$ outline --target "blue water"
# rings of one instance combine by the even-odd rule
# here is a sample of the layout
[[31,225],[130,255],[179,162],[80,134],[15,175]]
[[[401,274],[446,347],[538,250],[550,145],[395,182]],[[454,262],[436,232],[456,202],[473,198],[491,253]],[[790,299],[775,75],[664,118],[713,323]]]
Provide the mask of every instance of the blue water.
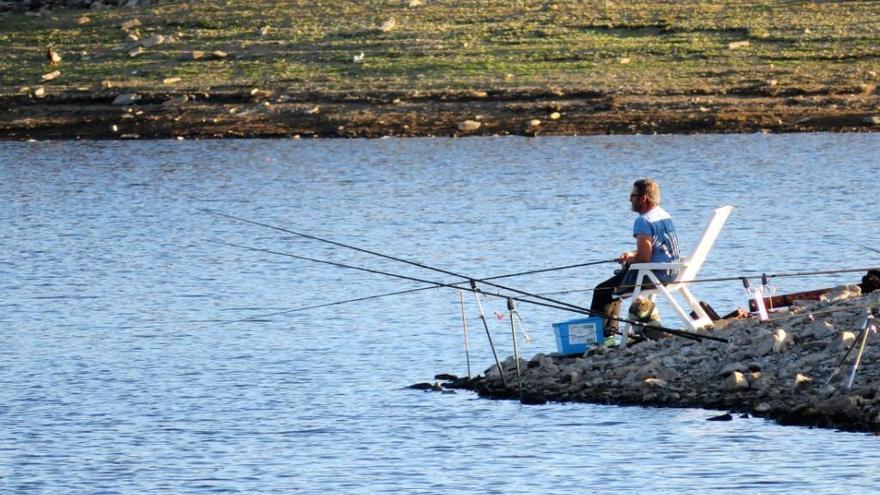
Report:
[[[479,399],[470,393],[440,394],[405,389],[440,372],[467,374],[458,292],[441,289],[265,317],[269,313],[422,286],[416,283],[215,243],[227,242],[446,282],[458,279],[211,214],[211,209],[480,277],[611,258],[632,245],[628,196],[633,179],[647,175],[661,181],[664,207],[673,214],[685,252],[693,245],[713,208],[730,203],[736,207],[699,278],[879,266],[880,256],[853,243],[878,243],[878,134],[438,139],[0,143],[0,493],[367,493],[684,493],[874,493],[879,485],[877,440],[871,435],[780,426],[760,419],[707,422],[713,411],[560,404],[533,406]],[[505,284],[541,293],[583,289],[610,275],[611,264],[505,280]],[[576,315],[524,304],[519,308],[533,341],[519,344],[525,356],[556,349],[550,324]],[[722,313],[746,304],[745,292],[737,281],[701,284],[694,292]],[[471,297],[467,297],[471,372],[481,372],[493,362]],[[860,273],[774,279],[780,293],[859,281]],[[484,300],[500,355],[512,353],[509,323],[491,315],[506,311],[503,300]],[[589,291],[552,296],[587,305]]]

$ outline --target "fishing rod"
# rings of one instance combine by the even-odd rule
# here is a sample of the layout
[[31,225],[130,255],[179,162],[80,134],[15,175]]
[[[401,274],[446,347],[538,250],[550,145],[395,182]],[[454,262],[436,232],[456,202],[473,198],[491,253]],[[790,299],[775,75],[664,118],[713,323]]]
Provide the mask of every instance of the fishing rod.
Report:
[[[792,272],[786,273],[753,275],[737,276],[730,276],[713,278],[697,279],[688,281],[687,284],[729,281],[741,281],[745,279],[779,278],[798,277],[859,272],[857,273],[880,270],[880,267],[867,267],[861,268],[830,270],[811,271],[803,272]],[[552,295],[576,293],[591,292],[596,288],[584,288],[562,291],[558,291],[543,293],[539,295]],[[620,289],[627,289],[650,284],[633,284],[619,286]]]
[[206,209],[205,211],[221,216],[243,222],[272,229],[329,244],[384,258],[452,276],[462,279],[475,282],[549,302],[570,307],[581,311],[586,314],[593,315],[593,311],[565,302],[541,296],[485,280],[467,276],[454,272],[426,265],[425,264],[388,255],[374,251],[343,243],[288,229],[260,222],[242,218],[214,210]]
[[877,249],[856,241],[849,240],[849,242],[851,242],[864,248],[877,253],[880,253],[880,249]]
[[[402,295],[432,289],[441,288],[441,286],[435,285],[428,286],[368,296],[321,304],[290,309],[267,314],[255,315],[245,318],[223,322],[224,324],[247,321],[254,319],[263,318],[327,307],[398,295]],[[527,271],[484,278],[483,280],[493,280],[531,274],[548,272],[612,262],[616,262],[616,259],[612,259],[550,268]],[[459,286],[469,282],[456,282],[451,285]]]
[[[429,288],[445,288],[462,289],[456,285],[433,281],[374,269],[355,266],[332,261],[301,256],[293,254],[261,248],[214,240],[210,240],[209,242],[243,249],[288,257],[296,259],[318,263],[375,274],[424,283],[433,285]],[[524,298],[512,297],[516,301],[572,312],[583,313],[584,311],[577,308],[562,306],[536,301],[532,301]],[[507,295],[485,291],[481,289],[477,291],[490,296],[501,298],[507,298]]]
[[[288,253],[221,241],[212,240],[210,242],[233,247],[282,256],[360,271],[430,284],[435,287],[462,289],[457,285],[427,280],[420,278],[361,267],[330,261],[296,255]],[[491,292],[476,288],[474,284],[480,280],[474,279],[468,279],[472,286],[474,291],[490,296],[505,299],[509,298],[515,301],[529,304],[594,316],[605,316],[583,307],[546,298],[537,298],[548,302],[538,301]],[[663,332],[697,341],[704,339],[728,343],[727,339],[658,326],[652,328]],[[614,320],[635,325],[642,325],[644,323],[617,317],[607,317]],[[537,296],[518,290],[517,289],[505,289],[532,298]],[[468,278],[463,276],[457,275],[461,278]]]

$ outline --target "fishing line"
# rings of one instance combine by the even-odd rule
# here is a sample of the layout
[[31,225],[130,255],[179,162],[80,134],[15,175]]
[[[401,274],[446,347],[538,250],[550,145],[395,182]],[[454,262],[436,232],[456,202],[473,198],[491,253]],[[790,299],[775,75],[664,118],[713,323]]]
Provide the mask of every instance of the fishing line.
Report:
[[[288,253],[220,241],[212,240],[213,243],[254,251],[283,256],[345,268],[430,284],[439,287],[461,289],[456,285],[437,282],[409,276],[392,273],[330,261],[296,255]],[[480,280],[474,279],[468,279],[474,292],[505,299],[509,298],[515,301],[594,316],[605,316],[591,310],[576,305],[541,297],[525,292],[490,283],[486,284],[521,294],[527,297],[537,298],[543,301],[539,301],[490,292],[476,288],[475,283]],[[670,334],[698,341],[705,339],[728,343],[728,339],[694,333],[683,330],[657,326],[653,328]],[[637,325],[642,323],[631,320],[617,317],[612,317],[617,321]],[[426,269],[438,271],[442,270],[425,266]],[[461,278],[469,278],[464,276],[450,273]]]
[[[351,245],[284,228],[238,217],[214,210],[205,209],[205,211],[228,218],[255,225],[264,227],[345,248],[418,267],[486,285],[560,305],[568,306],[590,315],[595,313],[573,304],[540,296],[485,280],[466,276],[458,273],[426,265],[422,263],[404,259]],[[446,287],[450,284],[442,284]]]
[[[417,292],[432,289],[441,288],[442,286],[435,285],[374,295],[315,305],[290,309],[262,315],[255,315],[245,318],[226,321],[221,324],[248,321],[254,319],[263,318],[286,314],[315,309],[351,303],[380,298]],[[617,260],[604,260],[593,262],[527,271],[490,277],[481,280],[493,280],[531,274],[563,270],[567,269],[618,261]],[[458,286],[468,282],[449,282],[453,285]]]
[[[209,240],[208,242],[259,252],[283,256],[323,264],[381,275],[424,283],[431,284],[433,288],[444,287],[449,288],[460,289],[461,287],[451,284],[437,282],[424,279],[367,268],[354,266],[336,262],[301,256],[283,252],[214,240]],[[584,313],[586,310],[568,305],[563,306],[513,297],[516,301],[543,306],[551,308],[580,313]],[[479,289],[477,290],[485,295],[504,299],[510,296],[502,294],[490,292]]]

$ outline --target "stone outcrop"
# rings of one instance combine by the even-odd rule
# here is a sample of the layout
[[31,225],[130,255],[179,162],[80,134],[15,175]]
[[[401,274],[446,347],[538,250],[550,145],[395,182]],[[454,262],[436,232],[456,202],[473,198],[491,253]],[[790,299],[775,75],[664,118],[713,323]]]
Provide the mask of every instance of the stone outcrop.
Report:
[[847,286],[826,295],[822,301],[799,304],[773,314],[771,321],[761,322],[754,318],[716,322],[715,328],[700,331],[728,339],[729,343],[668,338],[645,341],[624,349],[600,347],[590,348],[584,356],[566,357],[555,354],[538,354],[527,360],[521,358],[522,395],[519,389],[514,359],[510,356],[502,363],[506,386],[496,365],[486,370],[484,376],[447,382],[444,387],[474,389],[483,397],[517,399],[522,396],[523,402],[570,401],[609,404],[720,409],[774,419],[782,423],[865,431],[880,431],[880,338],[869,330],[861,362],[852,387],[847,389],[846,383],[860,347],[863,324],[869,308],[880,308],[880,291],[861,296],[858,286]]

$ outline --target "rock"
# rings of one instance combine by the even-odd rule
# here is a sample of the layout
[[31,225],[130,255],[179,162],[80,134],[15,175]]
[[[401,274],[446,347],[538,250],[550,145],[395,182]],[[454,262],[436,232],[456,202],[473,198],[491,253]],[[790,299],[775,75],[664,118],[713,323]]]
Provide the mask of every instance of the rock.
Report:
[[631,61],[631,59],[627,57],[623,57],[618,59],[618,63],[621,64],[629,64]]
[[211,53],[211,54],[213,58],[218,59],[224,59],[228,57],[228,53],[220,50],[216,50]]
[[458,123],[457,126],[458,130],[466,132],[476,131],[482,126],[481,122],[473,120],[465,120]]
[[880,116],[870,116],[864,118],[863,122],[867,124],[874,125],[880,125]]
[[731,421],[733,418],[731,414],[727,413],[724,414],[707,418],[707,421]]
[[142,24],[140,20],[136,18],[128,20],[120,25],[121,29],[126,30],[131,30],[141,26]]
[[647,378],[643,382],[651,386],[663,389],[667,388],[668,384],[666,381],[658,378]]
[[379,30],[384,33],[387,33],[393,30],[396,26],[396,20],[393,18],[389,18],[389,19],[385,21],[379,26]]
[[734,371],[724,379],[724,387],[729,390],[741,390],[749,388],[749,383],[744,374],[738,371]]
[[730,42],[727,47],[731,50],[733,50],[747,47],[751,46],[749,41],[737,41],[735,42]]
[[808,387],[814,380],[810,377],[799,373],[795,375],[794,384],[794,388],[797,390],[802,390]]
[[122,106],[126,105],[130,105],[140,99],[140,95],[132,93],[125,93],[119,95],[113,100],[112,104]]
[[201,59],[205,57],[205,52],[200,50],[196,50],[191,52],[191,56],[193,60],[196,60]]
[[780,353],[784,350],[788,335],[786,331],[782,328],[778,328],[773,331],[773,345],[772,349],[774,353]]
[[145,53],[145,51],[143,47],[139,46],[137,48],[129,52],[129,57],[135,57]]
[[162,107],[174,107],[182,105],[188,101],[189,99],[187,95],[183,95],[178,97],[167,100],[162,103]]
[[46,74],[42,74],[41,79],[44,81],[50,81],[56,79],[61,76],[61,72],[57,70]]
[[408,4],[408,7],[412,8],[424,5],[422,0],[410,0]]
[[538,127],[541,125],[541,121],[538,119],[532,119],[528,121],[528,127],[533,128]]
[[91,22],[91,19],[87,16],[80,16],[75,21],[77,25],[83,25],[87,24]]
[[833,303],[854,297],[857,297],[861,295],[861,289],[859,285],[854,284],[852,285],[848,285],[837,287],[834,289],[821,295],[819,298],[820,301],[828,303]]
[[162,82],[163,85],[169,85],[177,83],[181,81],[181,77],[169,77],[163,79]]
[[753,411],[757,413],[762,413],[767,412],[771,410],[771,406],[767,403],[765,402],[761,402],[754,406]]
[[853,344],[856,339],[856,335],[852,332],[847,331],[843,331],[840,335],[840,339],[839,341],[840,347],[847,348]]
[[46,92],[45,88],[41,87],[39,87],[34,90],[33,95],[34,97],[38,98],[42,98],[46,96]]
[[551,120],[558,120],[561,118],[561,114],[558,112],[553,112],[547,117]]
[[267,36],[270,31],[270,27],[268,26],[264,26],[260,28],[259,31],[260,36]]
[[364,52],[362,52],[358,54],[353,56],[352,61],[353,63],[357,64],[361,64],[364,62],[364,58],[365,56]]
[[729,363],[724,366],[719,373],[722,377],[726,377],[732,373],[738,371],[742,372],[743,371],[747,371],[748,367],[744,364],[740,362],[735,362],[733,363]]
[[144,39],[140,40],[140,45],[145,48],[152,48],[161,44],[165,42],[167,39],[165,36],[157,34]]
[[484,98],[488,97],[488,93],[485,91],[472,90],[467,95],[473,98]]

